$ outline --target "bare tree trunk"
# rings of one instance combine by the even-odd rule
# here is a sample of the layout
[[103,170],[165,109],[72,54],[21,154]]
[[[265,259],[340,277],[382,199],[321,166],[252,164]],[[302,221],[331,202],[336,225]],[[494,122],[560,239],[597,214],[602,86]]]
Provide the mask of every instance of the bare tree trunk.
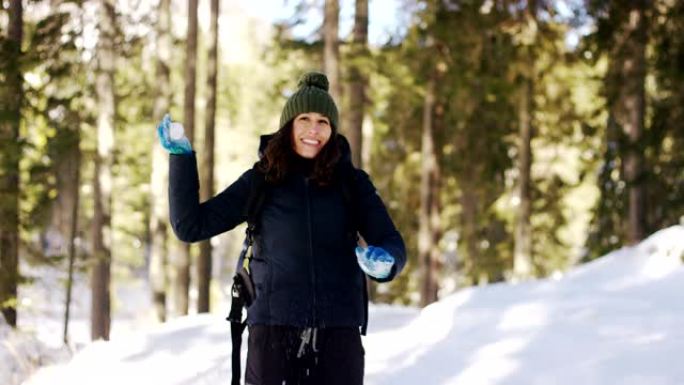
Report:
[[[198,0],[188,0],[188,25],[186,47],[185,88],[184,109],[184,125],[187,138],[192,142],[194,138],[195,104],[196,82],[197,36],[197,24]],[[174,262],[176,272],[175,277],[174,286],[176,305],[176,312],[181,315],[188,314],[189,304],[190,274],[190,265],[191,261],[190,248],[190,244],[184,244],[175,255],[177,257]]]
[[366,95],[365,94],[366,77],[363,72],[363,59],[367,57],[368,19],[368,0],[356,0],[356,5],[355,22],[353,30],[353,35],[351,59],[349,70],[349,96],[348,123],[345,128],[351,147],[353,164],[357,167],[362,167],[363,127],[364,111]]
[[463,259],[462,268],[465,276],[473,283],[478,282],[482,270],[480,262],[481,258],[479,245],[477,221],[478,217],[478,197],[474,186],[470,184],[475,182],[473,173],[467,170],[463,180],[461,203],[462,211],[461,215],[462,221],[462,238],[466,253]]
[[188,25],[186,41],[185,81],[184,114],[184,126],[186,135],[191,142],[194,138],[196,79],[197,42],[198,4],[198,0],[188,0]]
[[636,244],[646,236],[646,209],[645,194],[646,186],[644,178],[645,164],[642,144],[644,128],[645,112],[645,76],[646,72],[645,53],[648,36],[648,28],[646,15],[649,2],[645,0],[630,2],[631,8],[621,26],[621,34],[617,37],[612,60],[617,60],[619,73],[616,79],[616,88],[615,99],[612,105],[611,112],[618,126],[622,128],[623,136],[626,140],[622,153],[623,176],[628,188],[628,215],[627,240],[628,244]]
[[518,207],[514,237],[514,250],[513,273],[514,277],[519,280],[525,280],[534,276],[532,254],[531,213],[531,175],[532,153],[531,143],[533,135],[534,91],[535,64],[534,53],[536,41],[536,1],[529,1],[523,18],[526,28],[531,29],[532,39],[528,44],[522,47],[524,57],[521,64],[521,84],[519,95],[518,113],[519,141],[518,168],[519,174],[518,187]]
[[19,131],[23,96],[22,77],[19,64],[21,53],[21,44],[23,36],[23,10],[21,0],[11,0],[9,4],[9,24],[8,39],[2,48],[3,62],[1,70],[5,72],[5,80],[0,87],[0,103],[4,105],[0,107],[0,140],[0,219],[0,267],[0,308],[8,324],[14,328],[17,324],[17,310],[16,305],[19,276],[18,256],[19,240],[19,160],[21,156],[21,147],[19,143]]
[[432,214],[434,195],[433,182],[437,163],[435,153],[434,133],[433,133],[436,79],[433,73],[428,81],[425,95],[423,117],[422,148],[421,190],[419,225],[419,259],[422,265],[423,284],[421,291],[421,303],[423,307],[437,301],[437,280],[436,261],[432,252],[435,242],[432,226]]
[[70,228],[68,234],[68,272],[66,292],[65,310],[63,336],[63,343],[69,344],[68,331],[68,327],[70,319],[70,310],[72,291],[74,267],[76,256],[75,242],[78,230],[78,212],[80,197],[80,170],[81,160],[79,127],[76,127],[76,141],[71,152],[68,157],[71,165],[71,169],[68,174],[71,178],[71,182],[72,188],[67,190],[71,195],[71,207]]
[[[149,267],[149,276],[155,313],[159,321],[164,322],[167,316],[167,305],[166,292],[167,286],[168,244],[168,235],[169,229],[167,225],[169,219],[167,190],[168,180],[168,157],[165,150],[155,142],[153,146],[153,161],[151,175],[151,214],[150,219],[151,249]],[[154,110],[154,121],[158,123],[169,110],[171,102],[170,81],[170,65],[172,45],[170,31],[171,7],[171,0],[161,0],[159,6],[157,28],[157,55],[156,68],[157,86]]]
[[115,55],[114,50],[115,16],[115,8],[113,0],[101,0],[99,4],[99,23],[100,33],[96,51],[97,68],[96,83],[96,92],[98,109],[97,128],[98,134],[94,181],[93,253],[92,278],[91,338],[108,340],[109,336],[111,320],[110,288],[111,272],[111,221],[112,175],[115,113],[114,76]]
[[531,226],[530,222],[531,208],[530,180],[532,155],[531,150],[532,128],[531,118],[532,108],[532,79],[525,79],[519,100],[519,108],[518,112],[519,122],[519,142],[518,167],[519,171],[518,190],[518,209],[517,213],[514,243],[514,275],[516,279],[524,280],[533,277]]
[[524,280],[533,277],[532,246],[530,218],[531,214],[531,200],[530,187],[532,155],[531,151],[532,129],[532,97],[533,87],[531,79],[525,79],[519,100],[518,114],[519,122],[519,142],[518,167],[519,171],[518,190],[518,208],[516,222],[514,245],[514,275],[516,279]]
[[[442,251],[440,244],[443,232],[441,216],[442,208],[440,193],[442,183],[441,170],[438,156],[439,152],[438,141],[438,132],[444,131],[444,104],[437,102],[435,105],[432,134],[432,168],[430,180],[430,234],[432,240],[430,246],[430,268],[433,272],[434,282],[427,292],[434,298],[434,302],[438,300],[439,282],[439,272],[443,266],[442,259]],[[439,84],[440,78],[436,75],[435,82],[435,87]]]
[[[203,179],[201,185],[201,192],[202,200],[207,200],[214,195],[214,171],[215,121],[217,90],[217,64],[219,0],[211,0],[211,9],[210,30],[211,40],[208,54],[207,71],[207,97],[205,135],[205,141],[202,160]],[[210,239],[200,243],[200,254],[197,267],[198,289],[198,302],[197,307],[198,313],[209,312],[210,308],[210,290],[212,274],[212,249]]]
[[324,25],[324,71],[328,78],[329,82],[329,92],[338,105],[340,104],[341,91],[339,61],[339,0],[325,0]]

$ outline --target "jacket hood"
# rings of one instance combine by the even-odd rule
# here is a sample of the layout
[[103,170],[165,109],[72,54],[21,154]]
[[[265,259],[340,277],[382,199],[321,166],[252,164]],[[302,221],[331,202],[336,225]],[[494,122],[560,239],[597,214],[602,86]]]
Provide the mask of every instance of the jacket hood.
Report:
[[[351,163],[351,150],[350,145],[347,139],[341,133],[336,133],[334,139],[332,139],[336,141],[341,154],[339,163]],[[260,137],[260,144],[258,150],[258,156],[260,160],[263,156],[268,142],[277,134],[273,133],[272,134],[262,135]]]

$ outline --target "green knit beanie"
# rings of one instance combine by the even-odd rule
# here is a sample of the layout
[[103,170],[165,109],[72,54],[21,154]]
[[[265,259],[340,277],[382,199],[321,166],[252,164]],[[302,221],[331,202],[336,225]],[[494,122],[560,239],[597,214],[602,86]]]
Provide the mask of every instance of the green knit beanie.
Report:
[[338,127],[338,111],[334,101],[328,92],[329,84],[327,77],[323,74],[318,72],[310,72],[304,74],[300,79],[298,85],[298,89],[287,101],[283,109],[281,116],[279,129],[281,129],[290,121],[298,115],[303,113],[316,112],[326,116],[329,120],[335,131]]

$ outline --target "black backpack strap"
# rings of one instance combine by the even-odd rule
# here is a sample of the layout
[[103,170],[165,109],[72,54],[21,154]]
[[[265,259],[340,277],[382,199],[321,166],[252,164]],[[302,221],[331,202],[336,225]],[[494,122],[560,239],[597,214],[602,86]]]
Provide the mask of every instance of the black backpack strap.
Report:
[[[242,268],[242,264],[240,262],[236,269],[236,273],[233,278],[233,283],[231,291],[231,306],[229,315],[227,318],[231,325],[232,359],[232,376],[231,385],[240,385],[241,373],[241,366],[240,357],[243,332],[246,326],[246,320],[242,321],[243,313],[243,309],[251,303],[247,287],[251,283],[247,281]],[[249,236],[244,239],[243,247],[240,254],[239,261],[243,261],[247,256],[251,243]]]
[[264,174],[258,171],[255,164],[253,168],[254,172],[251,180],[250,191],[244,213],[247,218],[247,226],[246,235],[236,268],[231,293],[232,297],[230,313],[227,319],[231,324],[232,358],[232,374],[231,385],[240,385],[241,373],[241,356],[242,335],[247,325],[246,320],[242,320],[244,308],[250,306],[255,296],[254,286],[251,280],[251,274],[249,266],[253,252],[254,235],[258,232],[257,222],[267,196],[267,185]]
[[232,352],[232,374],[231,385],[240,385],[241,373],[241,368],[240,355],[241,351],[242,335],[244,330],[246,326],[246,323],[231,323]]
[[246,326],[246,321],[242,321],[242,311],[245,306],[245,302],[243,296],[243,292],[241,288],[244,283],[242,281],[242,276],[235,274],[234,279],[232,293],[231,309],[228,319],[231,324],[232,358],[232,376],[231,385],[240,385],[241,373],[241,365],[240,358],[243,332]]
[[252,167],[253,175],[251,179],[250,192],[245,209],[245,215],[247,219],[248,228],[247,229],[247,236],[252,237],[258,230],[257,225],[260,214],[267,195],[267,183],[264,175],[257,167],[257,163]]

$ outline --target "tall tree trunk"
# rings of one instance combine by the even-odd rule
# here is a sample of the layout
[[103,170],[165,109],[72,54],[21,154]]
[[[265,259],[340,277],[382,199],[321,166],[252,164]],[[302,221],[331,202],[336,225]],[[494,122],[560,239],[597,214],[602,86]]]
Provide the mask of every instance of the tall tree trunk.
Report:
[[626,234],[628,244],[635,244],[642,240],[646,234],[645,169],[642,138],[643,139],[645,111],[645,76],[646,72],[645,53],[647,43],[648,29],[646,15],[649,2],[645,0],[629,2],[629,10],[625,18],[621,22],[619,31],[614,45],[613,60],[617,61],[617,67],[618,75],[614,78],[616,87],[610,111],[618,126],[622,128],[623,137],[625,138],[622,152],[623,179],[626,183],[628,188],[628,222]]
[[80,127],[74,128],[76,138],[75,143],[71,146],[71,150],[67,156],[67,160],[70,165],[70,169],[66,172],[70,179],[71,188],[66,188],[61,191],[71,194],[70,204],[71,214],[69,219],[70,225],[68,233],[68,271],[66,293],[65,310],[63,336],[63,343],[69,344],[68,331],[68,327],[70,320],[70,309],[72,292],[74,269],[74,265],[76,257],[76,238],[78,230],[78,212],[80,197],[80,168],[81,162],[80,139]]
[[[442,209],[441,199],[440,199],[442,180],[439,158],[439,148],[438,133],[444,131],[444,104],[436,101],[434,111],[432,135],[432,168],[430,176],[430,234],[431,238],[430,249],[430,260],[431,264],[429,268],[433,271],[434,283],[428,292],[433,296],[435,302],[438,300],[439,283],[439,272],[443,266],[442,261],[442,250],[440,247],[440,243],[443,233],[441,215]],[[435,87],[440,83],[439,73],[435,79]]]
[[532,79],[525,79],[521,88],[518,110],[519,138],[518,170],[519,176],[517,189],[518,207],[514,237],[514,264],[513,268],[515,278],[521,280],[529,279],[533,276],[532,247],[530,215],[531,217],[531,200],[530,187],[532,155],[531,151],[532,129],[532,96],[533,88]]
[[[184,125],[187,138],[193,143],[194,137],[195,107],[196,79],[197,39],[197,24],[198,0],[188,0],[188,25],[186,45],[185,87],[184,108]],[[174,276],[174,286],[176,306],[176,312],[181,315],[188,314],[189,302],[190,276],[190,265],[191,261],[190,248],[190,244],[184,244],[178,251],[174,264],[176,272]]]
[[[205,133],[202,162],[203,178],[201,185],[201,195],[203,201],[212,197],[214,193],[214,168],[215,120],[217,89],[217,64],[219,0],[211,0],[211,9],[210,30],[211,40],[208,54],[207,71],[207,96]],[[210,312],[210,291],[212,272],[212,249],[210,241],[206,240],[200,244],[200,254],[197,266],[198,290],[198,302],[197,309],[199,313]]]
[[55,241],[50,247],[49,253],[53,254],[64,255],[68,253],[69,236],[73,225],[73,208],[78,198],[78,192],[79,186],[75,182],[78,177],[79,170],[76,168],[80,161],[80,148],[79,117],[74,118],[75,113],[69,110],[67,114],[71,115],[68,127],[61,123],[51,123],[59,130],[54,140],[60,143],[59,147],[53,159],[54,165],[55,184],[57,195],[51,206],[51,214],[50,223],[47,229],[48,234],[53,233],[59,235],[59,242]]
[[21,156],[21,147],[19,143],[19,130],[21,119],[21,110],[23,98],[22,76],[19,65],[21,53],[21,44],[23,36],[23,10],[21,0],[11,0],[9,4],[9,29],[7,38],[2,47],[2,55],[7,58],[0,69],[5,73],[5,82],[0,87],[0,111],[4,112],[0,116],[0,219],[0,267],[0,308],[7,323],[13,327],[17,326],[17,311],[16,307],[17,289],[19,278],[18,256],[19,240],[19,160]]
[[533,38],[522,47],[523,53],[523,59],[521,63],[521,83],[518,100],[518,124],[519,128],[518,163],[519,178],[517,186],[518,206],[514,236],[514,250],[513,273],[514,277],[519,280],[525,280],[531,278],[534,274],[532,256],[531,213],[531,175],[532,153],[531,143],[533,135],[534,93],[535,62],[534,53],[536,38],[536,1],[529,1],[523,20],[527,29],[532,29],[531,34]]
[[368,55],[367,43],[368,37],[368,0],[356,0],[355,22],[352,34],[352,49],[349,70],[349,91],[348,96],[349,106],[347,114],[348,120],[345,131],[350,142],[352,153],[352,161],[355,166],[362,168],[363,126],[365,100],[365,87],[367,79],[363,72],[363,61]]
[[97,68],[96,73],[96,82],[97,110],[99,114],[97,120],[97,153],[95,159],[94,194],[93,241],[93,258],[91,283],[92,287],[91,338],[108,340],[109,336],[111,320],[110,289],[111,271],[111,221],[112,175],[115,115],[114,74],[115,57],[114,48],[115,20],[115,8],[113,0],[100,0],[99,5],[99,23],[100,33],[96,51]]
[[465,249],[465,254],[462,265],[463,275],[469,279],[471,283],[477,283],[480,279],[482,271],[480,250],[478,232],[478,218],[479,212],[478,205],[479,201],[475,185],[476,181],[474,173],[470,170],[466,170],[462,183],[462,190],[461,203],[462,211],[461,215],[462,227],[462,236],[458,238],[461,239]]
[[[366,78],[362,69],[362,61],[368,54],[367,39],[368,41],[368,0],[356,0],[355,5],[355,12],[354,25],[352,33],[352,50],[350,59],[348,90],[348,112],[346,122],[344,127],[344,131],[350,143],[352,156],[352,163],[359,168],[363,168],[363,127],[365,100],[365,88]],[[376,293],[376,283],[366,276],[369,299],[374,300]]]
[[436,174],[437,161],[435,153],[434,128],[434,116],[436,79],[434,74],[431,74],[426,88],[423,113],[422,150],[422,158],[420,194],[419,239],[418,245],[419,251],[419,259],[422,265],[423,282],[421,292],[421,303],[423,307],[437,301],[438,284],[437,279],[437,261],[433,252],[434,247],[433,216],[434,200],[438,198],[434,194],[434,178]]
[[[149,267],[149,277],[152,293],[152,298],[157,319],[162,322],[166,321],[167,313],[166,292],[167,286],[168,244],[168,237],[169,229],[167,225],[169,219],[167,190],[168,180],[168,156],[165,150],[155,142],[153,146],[153,161],[151,175],[151,202],[150,231],[151,249]],[[170,79],[170,65],[172,45],[170,32],[171,0],[160,0],[159,6],[157,28],[157,50],[156,68],[157,86],[154,110],[154,121],[159,122],[170,109],[171,100]]]
[[324,21],[324,71],[328,78],[330,87],[329,92],[338,105],[340,105],[341,89],[339,63],[339,0],[325,0]]

